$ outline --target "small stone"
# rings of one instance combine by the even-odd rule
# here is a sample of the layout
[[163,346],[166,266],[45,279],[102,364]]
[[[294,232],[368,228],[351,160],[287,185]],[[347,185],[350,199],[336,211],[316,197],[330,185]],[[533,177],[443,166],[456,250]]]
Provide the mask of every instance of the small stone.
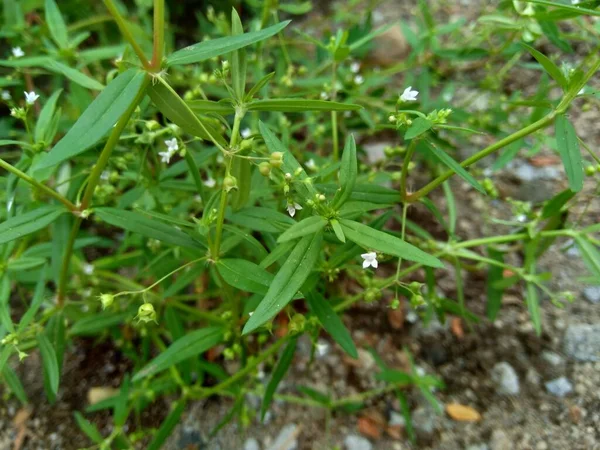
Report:
[[589,286],[585,288],[584,287],[583,293],[584,297],[590,302],[594,304],[596,304],[600,303],[600,285],[595,285],[597,286]]
[[498,393],[506,395],[515,395],[519,393],[520,388],[518,375],[512,366],[506,362],[500,362],[493,367],[491,376],[493,381],[497,383],[496,389]]
[[558,378],[553,380],[545,383],[546,388],[548,392],[558,397],[563,397],[567,395],[573,391],[573,387],[571,383],[567,378],[563,377]]
[[406,423],[405,424],[405,419],[403,415],[397,412],[393,411],[392,411],[390,415],[390,419],[388,423],[391,426],[400,426],[404,427]]
[[477,444],[473,445],[470,445],[470,446],[465,449],[467,450],[489,450],[489,448],[487,444]]
[[526,381],[532,385],[537,386],[541,382],[541,378],[538,372],[533,368],[529,368],[527,371],[526,376]]
[[503,430],[497,430],[493,431],[490,441],[490,450],[513,450],[513,444],[511,440]]
[[558,354],[554,352],[548,351],[543,351],[541,355],[542,359],[543,359],[549,364],[555,367],[558,366],[562,365],[563,361],[563,358]]
[[273,443],[269,446],[268,450],[296,450],[298,446],[297,438],[300,431],[299,427],[295,424],[289,424],[283,427],[283,428]]
[[248,438],[244,444],[243,450],[260,450],[260,446],[258,442],[255,438]]
[[536,450],[547,450],[548,448],[548,444],[546,442],[542,441],[541,441],[536,444]]
[[344,443],[346,450],[372,450],[372,444],[365,438],[361,436],[355,435],[350,435],[345,438]]
[[565,333],[564,346],[564,350],[567,355],[572,358],[579,361],[589,361],[593,362],[600,361],[600,325],[575,324],[569,326]]
[[394,147],[396,144],[392,142],[378,142],[376,143],[368,143],[363,146],[364,149],[367,154],[367,158],[370,163],[376,163],[386,158],[385,157],[384,149],[389,146]]
[[412,423],[415,430],[422,438],[426,438],[430,437],[433,433],[435,429],[436,421],[436,416],[434,412],[430,408],[418,407],[412,414]]

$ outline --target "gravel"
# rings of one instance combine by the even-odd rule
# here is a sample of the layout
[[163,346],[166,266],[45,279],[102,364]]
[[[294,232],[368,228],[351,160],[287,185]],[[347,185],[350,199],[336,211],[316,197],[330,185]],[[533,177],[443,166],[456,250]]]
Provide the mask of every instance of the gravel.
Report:
[[574,360],[594,362],[600,361],[600,325],[575,324],[568,327],[565,334],[564,345],[564,350],[567,355]]
[[589,286],[585,288],[584,287],[583,294],[584,296],[590,303],[595,304],[599,304],[600,302],[600,285],[596,285],[594,286]]
[[515,395],[519,393],[520,389],[519,378],[514,368],[506,362],[500,362],[493,367],[491,375],[492,379],[496,384],[496,389],[498,393],[505,395]]
[[289,424],[285,425],[275,440],[268,448],[268,450],[295,450],[298,446],[297,437],[300,431],[296,424]]
[[573,391],[573,387],[571,383],[566,377],[561,377],[545,383],[546,388],[548,392],[556,396],[561,398],[569,394]]
[[350,435],[345,438],[344,443],[346,450],[372,450],[372,444],[365,438],[361,436],[355,435]]
[[260,450],[260,446],[256,438],[248,438],[244,444],[243,450]]

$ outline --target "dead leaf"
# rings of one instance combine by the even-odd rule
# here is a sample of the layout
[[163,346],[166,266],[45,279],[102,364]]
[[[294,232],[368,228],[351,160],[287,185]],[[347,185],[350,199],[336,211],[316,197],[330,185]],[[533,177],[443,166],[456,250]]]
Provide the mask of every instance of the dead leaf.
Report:
[[400,425],[388,425],[386,429],[387,434],[394,439],[398,440],[402,439],[402,431],[403,427]]
[[537,155],[530,158],[531,164],[536,167],[544,167],[548,166],[557,165],[561,163],[561,161],[558,157],[550,155]]
[[17,431],[13,443],[13,450],[20,450],[24,442],[27,432],[27,428],[26,424],[32,412],[31,408],[21,408],[16,414],[13,420],[13,424]]
[[446,411],[451,418],[457,421],[466,422],[477,422],[481,420],[481,416],[478,411],[471,407],[459,404],[446,404]]
[[110,387],[106,387],[102,386],[100,387],[94,387],[90,388],[87,394],[87,397],[89,405],[93,405],[118,394],[120,390]]
[[454,335],[459,339],[462,339],[464,336],[464,331],[462,327],[462,322],[460,318],[456,317],[451,319],[451,330]]
[[381,438],[382,429],[374,422],[369,418],[363,416],[358,419],[358,431],[362,434],[373,439],[377,440]]

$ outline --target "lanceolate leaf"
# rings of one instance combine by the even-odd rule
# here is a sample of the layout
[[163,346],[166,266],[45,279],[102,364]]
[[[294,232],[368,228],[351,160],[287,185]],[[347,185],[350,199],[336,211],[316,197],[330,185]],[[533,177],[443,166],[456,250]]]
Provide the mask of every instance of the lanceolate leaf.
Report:
[[420,117],[415,119],[410,127],[406,132],[404,138],[408,140],[416,137],[424,133],[432,128],[433,124],[430,120]]
[[174,245],[190,248],[204,248],[201,244],[182,231],[174,227],[157,220],[149,218],[140,213],[113,208],[97,208],[94,211],[100,219],[110,224],[138,234]]
[[262,268],[252,262],[240,259],[220,259],[217,264],[217,269],[225,281],[232,286],[238,289],[254,293],[265,294],[273,280],[274,276]]
[[290,340],[290,341],[283,352],[280,359],[274,369],[266,389],[261,408],[261,420],[263,420],[272,400],[274,394],[280,382],[288,370],[293,359],[296,348],[297,340],[296,336]]
[[164,443],[171,434],[178,423],[185,409],[186,404],[185,401],[180,400],[168,415],[161,425],[146,450],[160,450],[163,446]]
[[311,236],[305,236],[298,242],[281,268],[275,277],[267,293],[257,308],[244,327],[243,334],[248,334],[272,318],[288,304],[305,282],[312,270],[320,253],[321,249],[322,233],[317,233]]
[[44,376],[50,389],[52,394],[55,396],[58,391],[60,374],[59,373],[59,367],[55,351],[45,334],[37,334],[38,345],[42,356],[44,372]]
[[568,82],[562,72],[550,59],[540,52],[527,44],[521,43],[522,46],[526,48],[529,52],[542,66],[549,75],[565,90],[568,86]]
[[182,361],[191,357],[196,356],[208,350],[221,342],[223,338],[223,329],[220,327],[211,327],[201,329],[191,332],[174,342],[164,351],[155,358],[149,363],[133,377],[132,381],[135,382],[158,373]]
[[63,49],[68,47],[69,42],[68,37],[68,33],[66,25],[59,9],[55,1],[56,0],[45,0],[45,15],[49,30],[52,37],[59,47]]
[[277,241],[281,243],[299,238],[309,234],[312,234],[318,232],[324,228],[327,223],[326,219],[320,216],[311,216],[295,224],[280,235]]
[[84,112],[69,131],[37,165],[36,170],[54,166],[83,152],[96,144],[108,133],[131,104],[139,93],[145,87],[146,73],[136,69],[130,69],[115,78],[98,96]]
[[226,115],[235,113],[235,108],[231,103],[227,102],[219,102],[208,100],[194,100],[187,103],[190,108],[194,113],[199,114],[217,113],[218,114]]
[[40,142],[44,141],[47,136],[50,125],[54,116],[58,99],[62,92],[62,89],[59,89],[52,94],[52,95],[45,103],[42,109],[39,117],[36,123],[34,134],[35,141]]
[[357,167],[356,146],[353,134],[349,136],[346,141],[342,157],[340,175],[340,186],[341,190],[336,195],[333,202],[333,207],[338,208],[344,204],[351,195],[355,185],[357,176]]
[[67,212],[63,206],[47,205],[26,213],[19,214],[0,224],[0,244],[2,244],[35,232],[46,227],[57,219],[61,215]]
[[306,293],[306,299],[311,310],[319,320],[325,329],[331,336],[342,348],[346,352],[353,358],[357,358],[358,354],[350,333],[340,318],[327,300],[321,294],[315,293]]
[[556,139],[558,150],[566,172],[569,182],[570,189],[575,192],[579,192],[583,187],[583,181],[584,175],[582,158],[576,133],[573,126],[563,114],[556,117],[555,127]]
[[175,52],[167,58],[167,66],[195,63],[207,60],[217,56],[223,55],[268,38],[276,34],[288,25],[291,21],[285,21],[259,31],[246,33],[239,35],[219,38],[198,43]]
[[363,108],[359,105],[328,101],[291,98],[289,99],[279,98],[275,99],[254,100],[247,105],[248,111],[268,111],[291,112],[305,112],[312,111],[316,112],[323,111],[354,111]]
[[589,240],[582,236],[578,235],[575,240],[580,251],[583,259],[588,269],[592,274],[600,279],[600,252]]
[[345,234],[346,238],[367,249],[371,249],[383,253],[392,255],[433,267],[444,267],[440,260],[433,256],[426,253],[414,246],[398,238],[384,232],[376,230],[366,225],[353,221],[345,219],[340,219],[340,223]]
[[437,146],[430,142],[428,142],[430,151],[445,165],[454,172],[466,181],[477,190],[482,193],[486,194],[485,190],[475,178],[465,169],[451,157],[445,152],[438,148]]
[[218,130],[211,124],[195,115],[179,95],[164,81],[164,80],[159,79],[157,83],[153,83],[148,89],[148,93],[153,102],[162,114],[185,131],[204,140],[212,141],[213,139],[221,145],[227,146],[227,143]]
[[62,74],[63,75],[72,81],[83,87],[94,90],[102,90],[105,86],[95,79],[81,72],[66,65],[50,59],[44,66],[44,67],[53,72]]

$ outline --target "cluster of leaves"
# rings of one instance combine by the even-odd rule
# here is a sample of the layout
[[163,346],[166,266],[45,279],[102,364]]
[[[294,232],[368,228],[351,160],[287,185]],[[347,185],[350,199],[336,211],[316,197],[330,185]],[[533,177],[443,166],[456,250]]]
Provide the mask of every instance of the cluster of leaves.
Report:
[[[600,277],[599,225],[582,227],[568,218],[588,175],[595,175],[600,160],[578,136],[567,114],[572,101],[581,97],[594,100],[599,97],[587,84],[599,67],[599,27],[586,19],[600,14],[592,0],[576,6],[541,0],[504,2],[498,13],[479,17],[475,33],[463,21],[438,25],[428,3],[420,0],[414,24],[399,22],[412,50],[406,59],[391,67],[370,69],[362,62],[376,38],[390,28],[371,28],[371,17],[336,16],[335,30],[321,37],[309,36],[278,16],[309,13],[310,3],[247,2],[253,18],[245,25],[234,8],[230,17],[210,9],[202,19],[202,41],[164,55],[175,40],[172,32],[165,34],[165,1],[155,0],[151,21],[148,6],[140,5],[136,24],[121,1],[107,0],[98,20],[83,18],[69,25],[70,12],[52,0],[4,0],[4,35],[11,43],[13,56],[0,60],[2,97],[13,115],[1,121],[3,182],[0,233],[0,372],[12,392],[24,403],[28,398],[9,360],[39,348],[48,400],[56,401],[66,348],[82,336],[109,337],[131,361],[135,372],[125,375],[119,394],[89,407],[87,412],[113,409],[114,432],[105,437],[79,412],[74,418],[88,437],[102,448],[130,448],[138,440],[148,440],[148,448],[159,448],[172,431],[189,401],[219,394],[237,399],[223,424],[235,417],[248,425],[253,410],[244,402],[247,391],[263,394],[261,414],[263,418],[294,357],[298,339],[304,333],[315,344],[324,331],[353,359],[359,354],[341,314],[356,302],[384,300],[397,309],[403,297],[425,321],[451,313],[472,322],[480,319],[466,309],[462,275],[464,265],[488,272],[487,318],[493,320],[499,312],[504,290],[519,283],[525,286],[525,300],[537,333],[542,332],[539,289],[558,305],[571,294],[551,292],[545,284],[550,276],[536,271],[536,262],[557,238],[570,238],[578,246],[592,276]],[[540,205],[512,202],[518,220],[507,222],[511,233],[463,241],[458,234],[456,203],[448,179],[455,174],[483,195],[500,197],[489,175],[471,165],[500,150],[491,171],[501,170],[523,149],[531,154],[548,147],[556,149],[564,165],[569,188]],[[437,407],[431,391],[442,383],[411,365],[409,373],[395,370],[374,354],[383,388],[342,399],[304,387],[282,398],[335,411],[357,411],[369,397],[393,393],[400,399],[411,435],[407,389],[414,386]],[[499,97],[484,114],[473,114],[467,102],[459,103],[459,81],[451,81],[453,72],[484,67],[488,76],[468,82]],[[126,432],[127,418],[166,395],[179,397],[159,429]],[[402,145],[387,148],[382,162],[366,165],[356,137],[396,132]],[[498,91],[513,68],[543,72],[536,92],[499,96]],[[444,229],[448,240],[438,240],[424,227],[407,219],[412,204],[423,204]],[[476,129],[498,138],[495,142],[459,164],[455,151],[467,143]],[[441,297],[436,287],[436,272],[447,264],[456,268],[456,298]],[[579,62],[573,52],[574,38],[566,38],[559,25],[569,19],[582,26],[576,39],[593,50]],[[408,178],[417,164],[433,178],[416,192],[409,192]],[[561,67],[535,47],[545,41],[574,61]],[[442,185],[447,207],[443,212],[429,194]],[[393,276],[377,277],[378,262],[396,264]],[[505,263],[507,253],[523,252],[522,267]],[[241,367],[234,375],[225,372],[222,360],[237,360]],[[116,23],[126,43],[114,43],[109,19]],[[355,296],[344,291],[341,279],[350,280],[361,292]],[[270,381],[263,387],[258,372],[272,366]],[[392,82],[397,73],[404,73],[405,93]],[[555,135],[535,133],[555,123]],[[510,118],[527,116],[528,120],[519,128]],[[468,46],[454,46],[458,36],[467,37]],[[308,63],[306,45],[316,50]],[[385,227],[399,222],[400,233]],[[413,281],[420,270],[426,282]],[[210,26],[214,38],[204,39]]]

